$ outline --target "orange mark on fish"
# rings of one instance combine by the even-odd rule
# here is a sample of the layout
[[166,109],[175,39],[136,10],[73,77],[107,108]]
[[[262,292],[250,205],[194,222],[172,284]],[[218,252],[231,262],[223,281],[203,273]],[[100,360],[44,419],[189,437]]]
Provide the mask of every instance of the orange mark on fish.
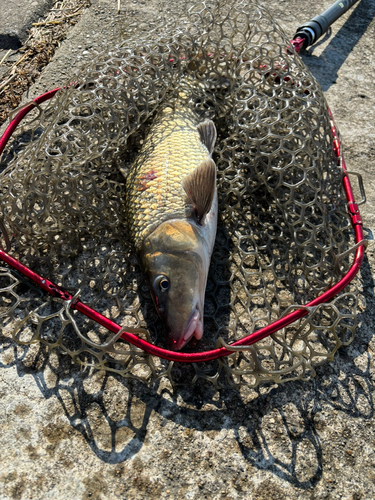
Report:
[[147,184],[148,181],[151,181],[157,178],[156,172],[153,170],[152,170],[141,176],[141,178],[139,182],[140,187],[139,189],[141,192],[146,190],[149,186]]

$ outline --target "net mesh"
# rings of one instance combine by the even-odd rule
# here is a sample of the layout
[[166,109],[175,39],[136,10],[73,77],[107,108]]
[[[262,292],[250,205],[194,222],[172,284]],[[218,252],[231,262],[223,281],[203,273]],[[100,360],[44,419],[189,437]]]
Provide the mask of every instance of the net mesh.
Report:
[[[101,54],[43,108],[37,108],[3,153],[0,181],[0,211],[12,241],[12,254],[41,275],[70,291],[90,306],[124,327],[145,328],[139,336],[164,348],[164,330],[152,302],[151,295],[127,235],[124,178],[119,171],[128,172],[159,107],[176,99],[181,86],[201,115],[214,121],[219,135],[213,157],[218,168],[219,224],[206,291],[203,339],[193,349],[200,352],[238,340],[279,318],[298,305],[303,306],[337,282],[349,270],[353,237],[342,188],[342,170],[334,156],[327,107],[322,91],[273,18],[254,1],[225,1],[196,3],[177,20],[169,19],[147,33],[129,38],[122,46]],[[173,384],[187,384],[203,378],[221,387],[310,378],[316,365],[332,358],[339,347],[351,343],[356,325],[358,290],[354,282],[330,302],[310,309],[307,316],[250,347],[235,348],[230,356],[210,362],[187,364],[170,362],[145,353],[69,307],[68,303],[43,293],[5,264],[0,270],[0,315],[3,331],[20,344],[41,343],[64,351],[79,363],[147,381],[167,376]]]

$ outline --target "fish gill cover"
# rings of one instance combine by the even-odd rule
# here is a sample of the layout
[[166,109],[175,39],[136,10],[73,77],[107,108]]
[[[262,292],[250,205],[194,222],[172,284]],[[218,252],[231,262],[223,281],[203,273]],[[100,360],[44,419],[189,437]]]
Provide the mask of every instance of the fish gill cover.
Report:
[[[81,300],[117,323],[129,328],[144,327],[146,340],[165,347],[164,329],[152,302],[150,292],[128,239],[126,219],[124,179],[119,170],[128,171],[158,110],[178,98],[181,90],[203,119],[214,120],[218,136],[213,156],[218,170],[219,222],[206,291],[203,339],[194,348],[195,352],[214,348],[223,341],[229,344],[276,320],[297,305],[305,305],[340,280],[350,266],[349,250],[354,242],[342,187],[342,172],[333,153],[329,114],[321,88],[303,63],[274,19],[257,2],[224,0],[194,3],[183,17],[159,21],[148,34],[130,35],[125,43],[98,56],[43,109],[37,109],[32,121],[24,124],[3,154],[2,162],[7,165],[0,177],[0,210],[12,242],[12,256],[74,294],[79,290]],[[219,387],[245,385],[309,378],[318,364],[332,359],[338,347],[351,343],[356,325],[358,290],[354,281],[330,302],[310,309],[307,316],[253,345],[239,349],[229,356],[205,363],[183,364],[175,363],[147,354],[70,308],[67,304],[36,289],[9,267],[2,266],[0,277],[0,312],[3,333],[22,345],[40,342],[51,348],[59,347],[79,363],[148,381],[165,375],[174,384],[194,383],[201,376]]]

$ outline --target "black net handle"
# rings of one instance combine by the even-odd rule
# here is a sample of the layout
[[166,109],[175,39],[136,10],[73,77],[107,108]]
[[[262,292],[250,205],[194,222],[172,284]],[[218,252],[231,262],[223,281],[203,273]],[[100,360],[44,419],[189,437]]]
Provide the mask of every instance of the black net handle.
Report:
[[297,29],[294,39],[300,38],[300,39],[304,40],[302,48],[306,49],[309,46],[315,43],[323,34],[327,32],[329,28],[333,23],[353,6],[359,0],[338,0],[325,11],[321,14],[316,16],[311,20],[305,23]]

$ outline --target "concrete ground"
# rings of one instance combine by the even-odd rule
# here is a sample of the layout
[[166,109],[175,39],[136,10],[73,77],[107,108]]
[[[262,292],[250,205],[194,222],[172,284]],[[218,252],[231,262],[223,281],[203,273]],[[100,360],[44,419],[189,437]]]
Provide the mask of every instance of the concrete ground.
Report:
[[[317,499],[372,500],[375,496],[375,429],[374,404],[375,306],[373,272],[374,267],[375,183],[374,169],[375,101],[374,69],[375,65],[375,0],[362,0],[333,26],[332,36],[302,58],[320,82],[342,135],[348,168],[360,173],[364,178],[368,201],[361,209],[366,234],[370,242],[361,272],[363,305],[355,341],[346,349],[338,352],[333,362],[318,369],[316,378],[308,382],[289,383],[268,389],[215,392],[205,385],[173,393],[161,383],[150,387],[99,372],[89,377],[66,358],[58,375],[52,370],[54,353],[30,365],[31,350],[7,343],[1,346],[0,368],[1,426],[0,499],[54,498],[75,499],[124,499],[175,498],[200,499],[241,498],[258,500]],[[24,97],[24,101],[65,82],[72,72],[102,48],[121,40],[124,22],[133,22],[136,30],[145,29],[154,18],[157,1],[122,0],[123,14],[116,16],[116,2],[92,0],[92,4],[69,34],[37,82]],[[302,0],[269,0],[266,5],[291,38],[297,26],[329,6],[332,0],[321,0],[307,3]],[[170,5],[176,10],[182,1]]]
[[47,9],[51,7],[53,0],[0,0],[0,10],[1,14],[0,21],[0,49],[18,49],[26,39],[28,35],[28,31],[31,27],[33,22],[37,22],[39,17],[43,15]]

